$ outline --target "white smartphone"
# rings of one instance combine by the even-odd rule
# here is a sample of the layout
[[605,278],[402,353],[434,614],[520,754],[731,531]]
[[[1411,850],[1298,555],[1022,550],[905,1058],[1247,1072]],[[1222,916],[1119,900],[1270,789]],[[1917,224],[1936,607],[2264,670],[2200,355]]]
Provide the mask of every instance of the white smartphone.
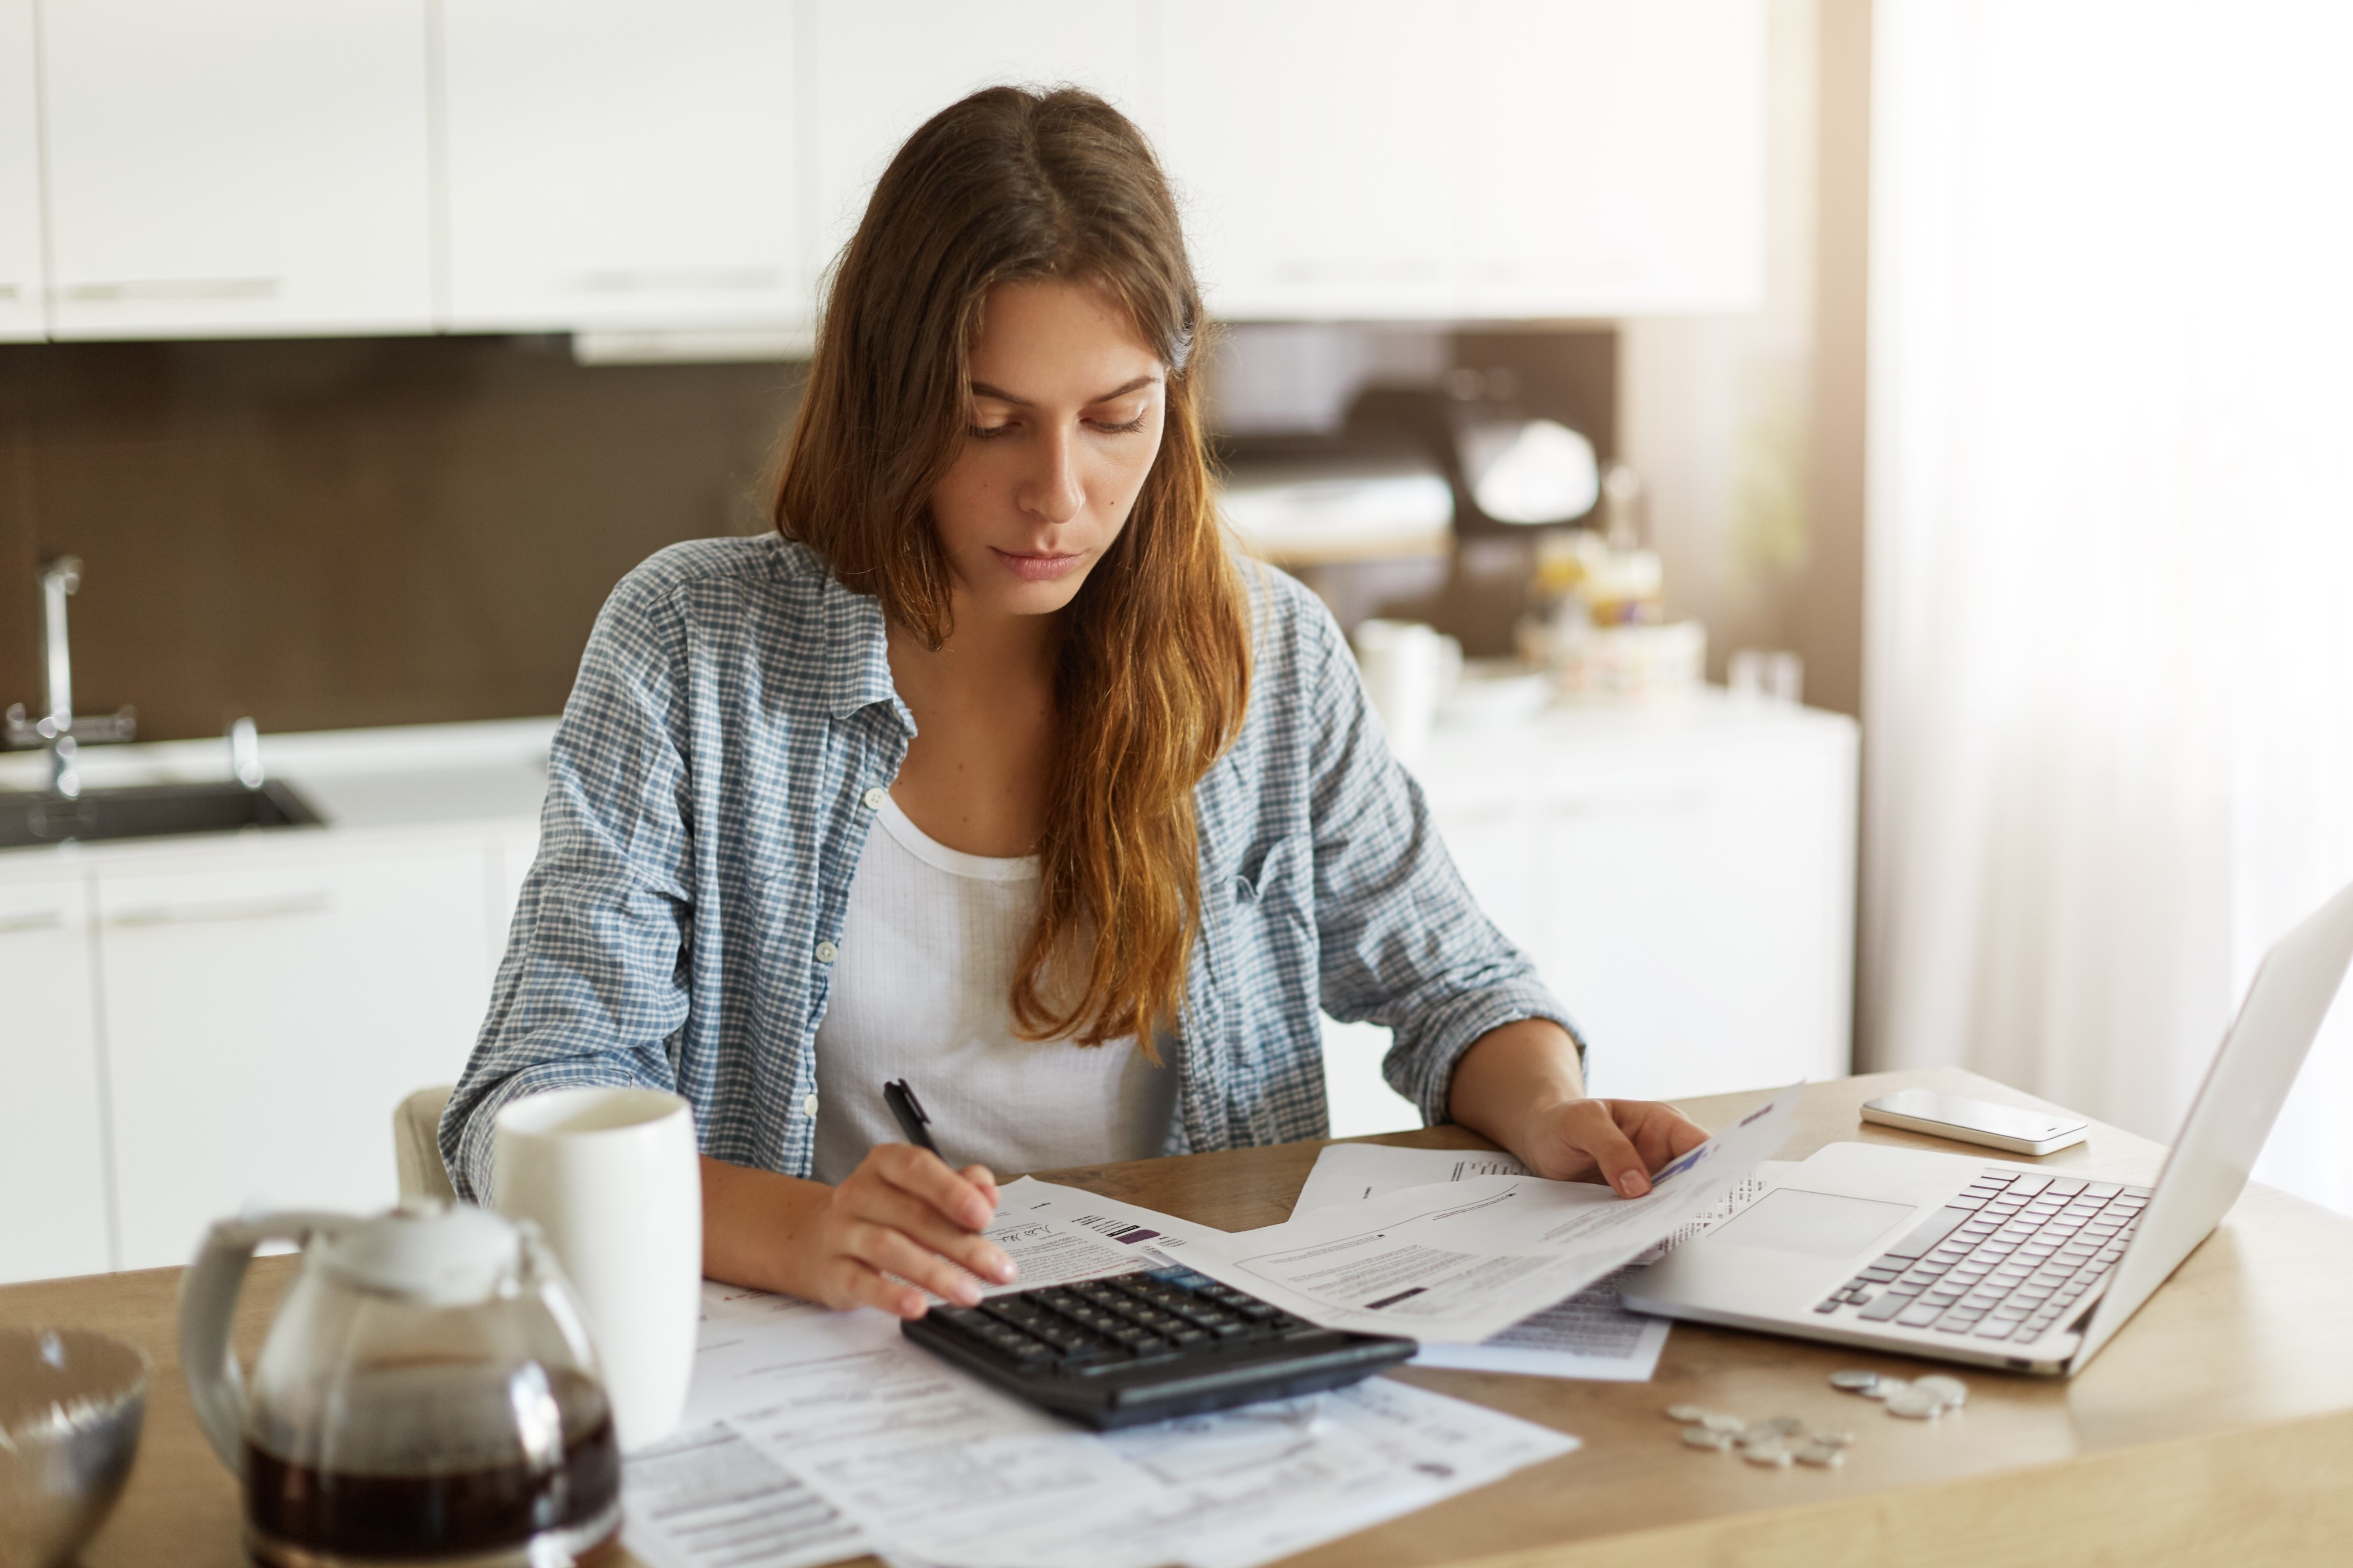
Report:
[[2033,1156],[2048,1153],[2084,1141],[2089,1125],[2087,1121],[2015,1108],[1922,1089],[1906,1089],[1865,1103],[1861,1111],[1864,1121]]

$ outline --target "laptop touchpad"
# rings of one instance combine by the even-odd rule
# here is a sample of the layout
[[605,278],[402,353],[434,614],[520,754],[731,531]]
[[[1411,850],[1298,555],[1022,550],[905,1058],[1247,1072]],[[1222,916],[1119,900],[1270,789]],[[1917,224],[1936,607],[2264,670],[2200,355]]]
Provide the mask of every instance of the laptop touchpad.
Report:
[[1841,1258],[1861,1252],[1915,1212],[1917,1205],[1880,1202],[1783,1187],[1775,1190],[1712,1233],[1712,1241]]

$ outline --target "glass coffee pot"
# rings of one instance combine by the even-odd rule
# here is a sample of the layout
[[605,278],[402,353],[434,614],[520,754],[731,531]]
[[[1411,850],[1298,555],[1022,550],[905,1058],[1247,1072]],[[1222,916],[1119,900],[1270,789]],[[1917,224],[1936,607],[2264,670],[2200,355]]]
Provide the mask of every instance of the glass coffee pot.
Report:
[[[575,1298],[535,1229],[476,1207],[421,1202],[374,1217],[294,1212],[216,1224],[182,1284],[180,1356],[200,1423],[216,1452],[244,1480],[247,1546],[257,1561],[284,1568],[393,1563],[529,1568],[572,1563],[615,1540],[620,1521],[620,1461],[610,1412]],[[255,1247],[272,1239],[302,1243],[305,1256],[269,1329],[248,1392],[227,1340],[233,1307]]]

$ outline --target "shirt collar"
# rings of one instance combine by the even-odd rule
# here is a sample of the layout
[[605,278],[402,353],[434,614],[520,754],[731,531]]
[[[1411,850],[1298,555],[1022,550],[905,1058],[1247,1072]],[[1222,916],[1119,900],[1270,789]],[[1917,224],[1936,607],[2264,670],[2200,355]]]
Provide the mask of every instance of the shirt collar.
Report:
[[820,562],[818,568],[823,574],[824,649],[827,667],[821,687],[821,699],[827,714],[839,721],[875,703],[887,703],[911,735],[915,728],[911,714],[898,697],[890,669],[885,619],[878,597],[848,590]]

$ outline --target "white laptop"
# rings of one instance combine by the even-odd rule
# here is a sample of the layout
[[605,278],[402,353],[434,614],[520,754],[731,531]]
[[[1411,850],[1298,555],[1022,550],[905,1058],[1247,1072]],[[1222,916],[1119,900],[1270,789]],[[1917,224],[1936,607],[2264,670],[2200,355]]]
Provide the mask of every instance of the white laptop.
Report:
[[1796,1166],[1741,1212],[1621,1284],[1622,1303],[1637,1311],[2053,1375],[2079,1371],[2212,1229],[2237,1198],[2353,958],[2353,888],[2345,889],[2283,940],[2266,955],[2153,1189],[2099,1181],[2060,1168],[1880,1145],[1832,1143]]

